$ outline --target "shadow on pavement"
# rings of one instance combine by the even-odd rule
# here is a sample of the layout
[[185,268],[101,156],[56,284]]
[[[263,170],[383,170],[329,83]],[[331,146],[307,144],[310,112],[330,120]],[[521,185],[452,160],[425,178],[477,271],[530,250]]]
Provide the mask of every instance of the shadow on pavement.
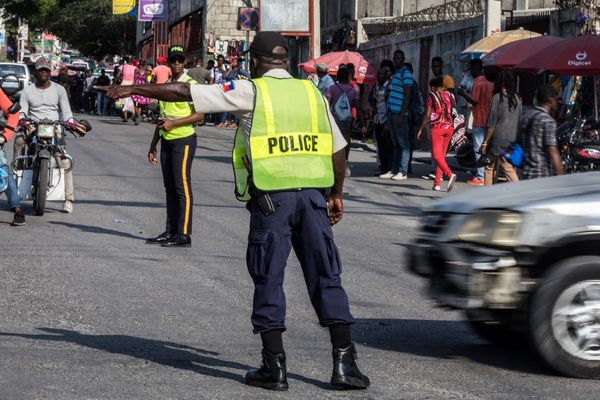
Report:
[[357,319],[353,329],[353,338],[357,343],[387,351],[393,351],[431,358],[446,359],[465,358],[481,364],[514,371],[539,375],[554,375],[556,374],[538,360],[526,346],[516,346],[512,347],[488,344],[471,330],[464,321],[384,319]]
[[[48,334],[29,334],[0,332],[0,336],[7,337],[15,337],[27,339],[70,343],[111,353],[120,354],[145,360],[170,367],[194,372],[206,376],[232,380],[243,384],[245,373],[251,366],[233,361],[224,360],[217,358],[220,354],[216,352],[176,343],[124,335],[94,335],[84,334],[71,330],[48,328],[37,328]],[[288,378],[293,379],[327,389],[333,389],[327,383],[295,374],[288,374]],[[236,369],[243,372],[233,373],[216,368]]]
[[103,234],[108,235],[117,236],[139,240],[147,238],[135,235],[128,233],[105,228],[101,227],[93,226],[78,224],[74,224],[65,222],[53,221],[49,221],[50,224],[57,225],[61,225],[70,228],[77,229],[84,232]]

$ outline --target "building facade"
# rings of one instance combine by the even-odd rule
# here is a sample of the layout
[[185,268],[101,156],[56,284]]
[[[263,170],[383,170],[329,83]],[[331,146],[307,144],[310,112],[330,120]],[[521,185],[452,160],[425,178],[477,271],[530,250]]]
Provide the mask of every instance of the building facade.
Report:
[[207,61],[221,54],[228,59],[238,56],[248,44],[248,39],[252,37],[253,32],[248,33],[237,29],[238,15],[238,8],[252,6],[252,1],[234,0],[181,0],[168,2],[169,6],[168,22],[138,22],[137,33],[137,41],[139,57],[153,63],[158,56],[166,57],[169,46],[179,44],[184,46],[191,61],[195,63]]

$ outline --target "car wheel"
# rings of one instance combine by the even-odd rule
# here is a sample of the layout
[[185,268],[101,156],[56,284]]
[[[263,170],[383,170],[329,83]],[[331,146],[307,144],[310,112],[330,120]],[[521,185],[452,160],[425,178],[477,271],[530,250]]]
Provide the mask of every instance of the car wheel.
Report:
[[512,325],[508,322],[510,319],[508,312],[497,320],[488,321],[479,319],[478,314],[467,311],[465,313],[467,321],[472,330],[483,339],[495,345],[508,346],[527,346],[526,335],[523,334],[512,329]]
[[556,370],[565,375],[580,378],[600,378],[600,256],[581,256],[561,261],[552,267],[545,275],[538,289],[533,293],[528,318],[532,341],[535,349],[544,361]]

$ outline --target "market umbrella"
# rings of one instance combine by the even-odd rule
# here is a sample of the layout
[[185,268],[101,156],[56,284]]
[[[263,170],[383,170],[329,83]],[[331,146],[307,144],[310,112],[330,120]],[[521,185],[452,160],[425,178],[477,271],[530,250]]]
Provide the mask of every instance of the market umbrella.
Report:
[[576,76],[594,76],[594,88],[595,118],[598,119],[598,104],[597,81],[600,74],[600,37],[595,35],[587,35],[566,39],[552,47],[551,51],[540,51],[533,54],[521,63],[516,66],[515,70],[534,73],[540,73],[548,71],[561,75]]
[[546,51],[542,50],[534,53],[513,68],[518,71],[536,73],[540,73],[548,71],[563,75],[576,76],[591,76],[600,74],[600,36],[591,35],[566,39],[554,45]]
[[328,65],[330,74],[334,76],[337,74],[338,69],[341,64],[354,64],[356,71],[355,79],[360,84],[364,83],[368,84],[372,84],[376,82],[377,72],[360,53],[347,51],[341,52],[331,52],[312,60],[303,63],[299,65],[306,73],[311,74],[317,73],[315,65],[323,63]]
[[553,51],[553,47],[566,39],[563,38],[545,35],[516,41],[505,44],[487,53],[482,59],[484,66],[489,67],[495,67],[504,69],[513,67],[521,63],[533,54],[540,51]]
[[462,55],[469,54],[486,54],[499,47],[506,44],[517,41],[542,36],[538,33],[526,30],[520,28],[515,30],[500,32],[486,37],[473,44],[461,52]]

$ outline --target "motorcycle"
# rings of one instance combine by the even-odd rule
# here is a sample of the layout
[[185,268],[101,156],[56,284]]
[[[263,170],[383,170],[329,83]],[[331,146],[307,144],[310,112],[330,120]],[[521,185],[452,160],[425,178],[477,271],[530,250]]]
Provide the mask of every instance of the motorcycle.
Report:
[[557,138],[559,149],[561,152],[565,171],[569,173],[584,172],[600,170],[600,130],[595,128],[596,121],[591,119],[576,119],[571,122],[566,122],[557,129]]
[[[26,145],[24,154],[14,156],[12,162],[13,171],[20,171],[31,170],[31,193],[35,214],[40,216],[44,214],[48,192],[57,186],[60,182],[55,180],[53,170],[63,167],[67,173],[72,169],[74,162],[72,157],[68,155],[60,144],[60,140],[63,130],[71,133],[76,137],[82,137],[93,128],[86,120],[70,122],[43,120],[37,122],[27,118],[22,118],[19,123],[17,130],[25,135]],[[68,160],[68,167],[62,166],[62,160]]]

